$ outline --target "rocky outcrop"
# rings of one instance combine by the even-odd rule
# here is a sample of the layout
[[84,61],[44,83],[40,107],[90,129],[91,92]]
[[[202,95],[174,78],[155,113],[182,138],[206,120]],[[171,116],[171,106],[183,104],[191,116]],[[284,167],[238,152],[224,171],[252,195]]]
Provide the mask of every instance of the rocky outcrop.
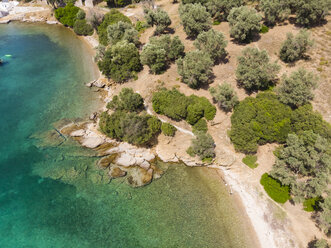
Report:
[[103,88],[105,87],[107,83],[106,79],[100,78],[96,80],[92,80],[91,82],[84,84],[88,87],[92,87],[95,86],[93,87]]

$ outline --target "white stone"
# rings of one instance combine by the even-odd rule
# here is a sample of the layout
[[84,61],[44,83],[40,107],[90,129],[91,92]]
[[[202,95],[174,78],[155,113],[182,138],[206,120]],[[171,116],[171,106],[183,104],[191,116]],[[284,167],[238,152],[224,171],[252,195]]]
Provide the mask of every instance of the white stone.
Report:
[[97,136],[93,136],[91,137],[87,137],[83,140],[82,145],[88,148],[92,148],[92,149],[97,147],[104,143],[105,142],[103,138]]
[[130,156],[130,155],[126,153],[122,153],[120,157],[118,159],[117,157],[116,164],[117,164],[124,167],[129,167],[135,165],[136,161],[136,159],[132,156]]
[[81,129],[74,131],[70,133],[70,136],[75,137],[80,137],[84,135],[85,135],[85,130],[84,129]]
[[146,161],[143,161],[140,165],[140,167],[146,170],[148,170],[150,167],[150,163]]

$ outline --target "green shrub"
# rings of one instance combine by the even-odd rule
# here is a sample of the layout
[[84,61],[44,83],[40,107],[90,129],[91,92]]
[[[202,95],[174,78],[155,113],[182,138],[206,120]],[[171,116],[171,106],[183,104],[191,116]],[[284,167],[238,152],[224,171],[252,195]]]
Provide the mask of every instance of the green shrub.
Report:
[[85,19],[86,15],[86,14],[83,10],[79,10],[77,14],[77,19],[81,20]]
[[134,112],[142,110],[144,106],[144,101],[140,94],[136,93],[131,89],[133,88],[123,88],[119,94],[119,95],[114,96],[112,100],[107,104],[107,108],[110,109],[117,111],[115,110],[121,110],[125,111]]
[[123,22],[124,21],[119,21],[119,22],[109,25],[107,28],[108,41],[110,45],[114,45],[120,41],[126,40],[129,43],[134,43],[137,47],[139,44],[139,39],[138,35],[139,35],[138,31],[133,27],[131,23]]
[[318,210],[319,207],[318,206],[319,202],[322,201],[322,197],[315,197],[313,198],[305,199],[305,201],[303,203],[304,210],[308,212],[312,212]]
[[221,22],[216,20],[214,22],[213,20],[213,25],[217,25],[221,24]]
[[248,166],[253,169],[257,167],[259,165],[255,162],[257,161],[257,156],[255,155],[246,155],[242,160],[242,162]]
[[269,31],[269,27],[268,27],[264,25],[262,25],[260,30],[261,31],[259,32],[263,34],[268,32]]
[[113,79],[116,82],[123,82],[135,76],[137,72],[139,72],[142,68],[141,64],[138,50],[134,44],[126,41],[121,41],[107,49],[104,56],[98,61],[98,66],[101,72],[106,76]]
[[107,46],[109,41],[108,42],[107,28],[108,26],[116,23],[120,21],[130,23],[131,25],[131,20],[126,16],[122,14],[122,13],[115,9],[112,9],[110,12],[105,15],[102,22],[98,28],[99,41],[101,45]]
[[73,29],[75,33],[79,35],[88,36],[93,35],[94,30],[92,26],[93,25],[88,24],[85,19],[81,20],[82,19],[78,19],[74,24]]
[[215,87],[209,89],[210,94],[213,96],[213,99],[217,104],[220,108],[227,112],[232,110],[239,102],[238,97],[236,93],[230,84],[226,83],[221,84],[223,85],[218,85]]
[[279,203],[284,203],[288,200],[290,199],[289,188],[290,187],[281,185],[281,183],[270,176],[266,173],[262,175],[260,182],[269,196],[275,201]]
[[232,128],[231,126],[230,137],[237,151],[247,153],[254,153],[257,151],[258,145],[274,142],[285,143],[288,134],[291,130],[291,108],[281,103],[277,98],[276,94],[269,92],[264,93],[259,93],[256,98],[248,97],[243,100],[234,108],[234,112],[231,118]]
[[150,144],[155,136],[160,132],[161,122],[155,117],[148,115],[139,115],[136,113],[131,113],[120,111],[116,111],[109,115],[106,111],[101,115],[99,124],[101,131],[111,138],[121,141],[127,142],[131,144],[138,145],[146,145]]
[[191,95],[190,97],[189,95],[190,104],[193,105],[195,104],[200,105],[203,110],[203,118],[204,116],[206,120],[213,120],[216,114],[216,107],[212,104],[210,102],[206,97],[199,97],[195,95]]
[[226,20],[232,8],[239,7],[243,5],[245,5],[244,4],[243,0],[209,0],[204,4],[207,10],[210,14],[216,21],[214,21],[220,23],[221,20]]
[[137,21],[135,27],[138,32],[141,33],[145,31],[147,27],[146,23],[142,21]]
[[62,7],[55,10],[55,16],[62,24],[66,26],[73,27],[77,19],[77,15],[80,10],[81,9],[77,7],[72,4],[67,4],[66,6],[62,8]]
[[172,138],[175,134],[177,130],[174,126],[168,123],[162,123],[161,128],[163,134],[167,136],[172,136]]
[[193,130],[192,128],[193,133],[202,132],[202,133],[206,133],[208,130],[208,128],[207,123],[205,119],[202,118],[200,119],[193,125]]

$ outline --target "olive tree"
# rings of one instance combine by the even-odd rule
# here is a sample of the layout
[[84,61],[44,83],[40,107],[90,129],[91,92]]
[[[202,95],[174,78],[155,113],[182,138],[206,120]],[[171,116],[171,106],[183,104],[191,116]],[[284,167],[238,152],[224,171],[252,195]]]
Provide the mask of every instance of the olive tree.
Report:
[[141,56],[142,63],[148,65],[152,73],[159,74],[165,71],[169,63],[174,60],[184,55],[184,46],[177,35],[172,41],[169,35],[162,35],[159,37],[152,37],[147,45],[144,46]]
[[208,84],[210,82],[213,75],[212,69],[213,63],[209,55],[201,51],[197,50],[196,51],[192,51],[186,54],[186,56],[177,60],[177,66],[179,75],[182,77],[182,81],[190,87],[193,88],[198,88],[204,84]]
[[300,32],[295,36],[291,33],[287,33],[287,38],[283,43],[281,46],[280,52],[279,56],[282,61],[287,62],[294,62],[302,58],[307,51],[311,48],[313,44],[313,40],[310,39],[310,34],[308,31],[304,30],[300,30]]
[[160,8],[155,9],[151,9],[145,8],[144,11],[147,24],[152,26],[156,25],[155,34],[160,34],[164,32],[171,24],[171,20],[169,16],[166,11],[165,11]]
[[101,72],[106,76],[113,79],[116,82],[123,82],[135,76],[136,72],[139,72],[142,68],[140,60],[139,52],[137,48],[133,43],[129,43],[125,40],[117,43],[109,48],[105,52],[104,50],[104,55],[99,57],[98,66]]
[[195,38],[201,32],[209,30],[211,27],[211,17],[209,13],[207,12],[206,8],[199,3],[200,4],[189,4],[181,5],[179,8],[179,12],[181,20],[181,22],[184,28],[185,33],[191,38]]
[[225,82],[221,85],[216,85],[218,86],[209,89],[214,101],[217,103],[220,108],[227,112],[232,110],[234,106],[236,106],[239,102],[238,97],[231,85]]
[[245,6],[240,6],[242,7],[234,8],[231,10],[227,19],[228,19],[230,26],[230,36],[241,42],[245,42],[250,41],[253,37],[259,33],[261,26],[260,22],[262,18],[260,14],[258,14],[256,10],[252,8]]
[[214,18],[218,20],[226,20],[232,8],[243,6],[244,2],[243,0],[209,0],[205,5],[207,9],[207,10],[211,15]]
[[279,100],[284,103],[292,107],[298,107],[306,104],[313,100],[314,96],[312,90],[316,88],[317,84],[316,85],[317,77],[311,72],[309,72],[302,68],[299,69],[299,70],[292,73],[289,78],[287,75],[283,75],[281,84],[277,90],[279,96]]
[[213,30],[215,29],[209,29],[211,30],[200,33],[194,43],[195,47],[200,50],[204,52],[209,54],[211,59],[216,63],[220,61],[222,59],[227,55],[225,48],[227,46],[227,42],[223,33]]
[[211,135],[207,133],[199,132],[197,133],[196,134],[196,138],[192,140],[192,144],[187,151],[188,154],[194,156],[196,155],[200,157],[201,160],[207,159],[211,159],[216,156],[215,155],[215,150],[214,152],[215,147],[215,143]]
[[276,161],[270,174],[274,178],[279,180],[283,185],[287,185],[291,187],[291,194],[293,195],[296,202],[300,202],[304,199],[316,197],[320,196],[327,189],[331,168],[331,158],[329,154],[330,145],[326,139],[310,130],[308,131],[304,131],[301,135],[289,134],[284,147],[280,148],[276,153]]
[[261,0],[260,5],[260,7],[264,14],[265,20],[267,23],[273,25],[277,23],[275,22],[281,22],[287,19],[291,12],[290,6],[288,1],[280,0]]
[[238,66],[236,70],[236,75],[238,83],[247,90],[249,91],[261,89],[265,89],[273,83],[277,77],[280,67],[277,63],[271,63],[268,55],[265,50],[260,51],[260,50],[256,48],[249,47],[242,50],[242,55],[238,57]]
[[329,0],[296,0],[294,5],[296,17],[296,22],[304,26],[310,26],[315,25],[319,23],[328,15],[329,11],[331,8],[331,1]]
[[108,26],[107,29],[108,39],[110,44],[113,45],[120,41],[125,40],[136,45],[138,45],[139,44],[138,31],[129,23],[121,21],[118,22]]

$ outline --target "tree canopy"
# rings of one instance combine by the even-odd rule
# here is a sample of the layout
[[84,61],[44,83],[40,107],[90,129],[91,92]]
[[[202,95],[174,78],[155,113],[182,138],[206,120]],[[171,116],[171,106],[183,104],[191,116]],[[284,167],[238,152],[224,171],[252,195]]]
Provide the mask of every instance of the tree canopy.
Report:
[[221,85],[218,85],[214,87],[209,89],[210,92],[213,97],[214,101],[217,103],[220,108],[227,112],[232,110],[239,102],[238,97],[231,85],[225,82]]
[[139,45],[138,31],[133,27],[131,23],[120,21],[119,22],[109,25],[107,28],[108,41],[110,45],[114,45],[120,41],[126,40],[130,43],[134,43],[135,45]]
[[277,22],[281,22],[287,19],[291,12],[289,1],[279,0],[261,0],[260,5],[259,5],[264,14],[265,21],[269,24],[272,25],[276,24]]
[[133,88],[123,88],[119,94],[119,95],[114,96],[112,100],[107,104],[107,108],[117,111],[117,110],[121,110],[131,112],[137,112],[143,109],[144,105],[144,101],[140,94],[136,93],[131,89]]
[[171,20],[167,12],[160,8],[155,9],[151,9],[145,8],[144,11],[147,24],[152,26],[156,25],[155,34],[159,34],[164,33],[164,32],[171,24]]

